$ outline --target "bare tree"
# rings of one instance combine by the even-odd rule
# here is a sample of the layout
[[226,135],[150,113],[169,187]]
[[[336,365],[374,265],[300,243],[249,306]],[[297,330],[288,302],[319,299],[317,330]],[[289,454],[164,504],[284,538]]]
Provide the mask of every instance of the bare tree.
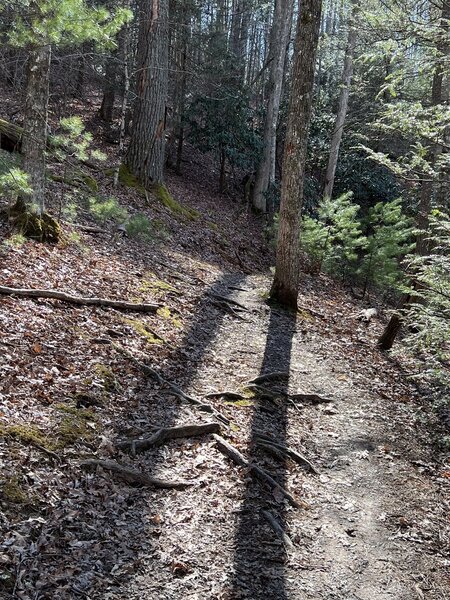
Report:
[[270,294],[272,298],[291,308],[297,309],[297,302],[299,278],[299,247],[300,217],[302,207],[308,132],[311,114],[316,57],[319,34],[321,10],[321,0],[304,0],[301,4],[295,43],[293,72],[283,166],[280,216],[275,275]]
[[359,0],[354,0],[352,4],[352,13],[349,17],[350,22],[349,27],[347,43],[345,54],[342,80],[337,113],[331,140],[329,157],[324,190],[324,198],[331,198],[334,185],[336,169],[338,161],[340,145],[342,140],[344,126],[347,113],[353,67],[354,52],[357,39],[357,34],[356,25],[354,20],[360,4]]

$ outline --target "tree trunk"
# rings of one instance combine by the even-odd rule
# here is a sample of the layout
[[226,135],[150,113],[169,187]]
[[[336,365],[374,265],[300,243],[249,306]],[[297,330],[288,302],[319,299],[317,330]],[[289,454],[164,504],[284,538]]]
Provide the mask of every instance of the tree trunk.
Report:
[[137,90],[137,97],[134,110],[132,135],[126,158],[126,163],[130,170],[146,188],[156,183],[163,183],[163,168],[165,156],[165,114],[168,85],[168,0],[140,0],[140,24],[137,66],[138,75]]
[[356,23],[352,22],[359,7],[359,0],[354,0],[352,10],[353,14],[350,15],[350,19],[348,37],[344,61],[344,65],[341,88],[337,113],[330,145],[330,152],[326,174],[324,192],[323,197],[331,199],[333,190],[336,170],[339,154],[339,150],[343,134],[343,130],[348,108],[351,80],[353,72],[353,56],[357,38]]
[[263,146],[263,154],[257,170],[253,198],[254,207],[265,214],[267,210],[266,196],[269,186],[275,179],[276,147],[276,138],[278,118],[282,91],[284,63],[291,27],[293,8],[293,0],[276,0],[270,42],[270,51],[269,55],[270,65],[269,83],[267,109],[264,123]]
[[281,195],[280,220],[275,275],[270,294],[272,298],[291,308],[297,309],[297,303],[299,276],[299,246],[300,218],[303,199],[303,194],[308,132],[311,113],[316,56],[319,35],[321,8],[321,0],[303,0],[301,4],[296,36],[292,82],[284,156]]
[[30,197],[21,200],[22,208],[28,203],[37,214],[45,213],[45,153],[47,138],[47,128],[51,48],[50,44],[38,48],[31,50],[28,63],[24,126],[22,140],[23,169],[28,173],[31,186],[33,191]]
[[104,80],[104,90],[103,97],[99,113],[100,118],[107,123],[111,123],[113,119],[113,112],[115,99],[116,77],[117,68],[116,61],[116,54],[114,53],[107,58]]

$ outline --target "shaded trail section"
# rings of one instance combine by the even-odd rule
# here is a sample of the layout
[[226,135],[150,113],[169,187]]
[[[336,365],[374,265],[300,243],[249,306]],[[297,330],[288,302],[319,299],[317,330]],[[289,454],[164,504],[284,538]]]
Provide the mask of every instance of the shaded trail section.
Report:
[[[283,499],[275,497],[271,490],[263,486],[252,478],[248,477],[243,501],[240,509],[235,539],[234,572],[232,582],[232,600],[274,598],[278,600],[288,600],[285,585],[285,569],[286,553],[282,544],[268,544],[261,527],[265,521],[261,511],[268,509],[284,530],[286,525],[285,504]],[[296,323],[296,315],[282,312],[271,306],[264,356],[259,375],[277,372],[290,373],[292,346]],[[261,464],[261,452],[257,444],[258,435],[262,433],[274,438],[278,444],[285,444],[287,435],[287,405],[285,401],[267,404],[261,399],[255,407],[251,424],[248,457],[249,461]],[[276,479],[281,486],[286,486],[286,459],[282,459],[278,464]],[[286,378],[276,383],[277,390],[282,393],[288,390],[289,380]],[[258,509],[254,510],[256,502]]]

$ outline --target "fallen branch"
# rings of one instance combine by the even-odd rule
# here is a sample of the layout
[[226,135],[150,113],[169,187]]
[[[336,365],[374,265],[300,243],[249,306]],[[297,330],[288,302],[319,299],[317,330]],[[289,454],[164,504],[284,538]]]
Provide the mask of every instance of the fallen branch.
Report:
[[211,433],[220,433],[220,424],[215,422],[202,424],[189,424],[177,427],[161,428],[150,434],[146,437],[135,439],[124,440],[115,444],[118,449],[123,450],[130,450],[134,453],[138,452],[142,452],[152,447],[159,446],[170,440],[179,438],[200,436]]
[[281,381],[287,381],[289,377],[289,372],[273,372],[258,376],[248,382],[252,384],[258,384],[266,382]]
[[12,295],[22,297],[39,298],[56,299],[65,302],[78,305],[111,307],[115,309],[142,312],[156,312],[160,305],[158,304],[151,304],[133,303],[125,301],[113,300],[103,298],[74,296],[66,293],[54,290],[32,289],[26,289],[12,288],[4,286],[0,286],[0,294],[7,295]]
[[295,546],[292,541],[288,535],[287,535],[282,527],[270,511],[262,510],[262,515],[268,522],[271,527],[284,543],[286,547],[291,549]]
[[273,440],[269,437],[262,434],[257,434],[256,439],[256,444],[277,457],[277,458],[286,456],[290,458],[300,466],[312,473],[318,474],[317,469],[313,466],[309,460],[299,453],[291,448],[278,443]]
[[237,465],[245,467],[249,469],[250,473],[256,477],[264,483],[269,485],[272,489],[276,489],[278,491],[288,500],[290,504],[296,508],[309,508],[309,505],[305,502],[297,500],[268,473],[263,469],[247,460],[239,451],[220,436],[216,434],[212,434],[220,451],[236,463]]
[[230,423],[229,419],[210,405],[202,402],[195,398],[186,394],[175,384],[167,380],[158,373],[158,371],[139,360],[124,348],[117,344],[113,344],[113,347],[118,351],[126,356],[147,375],[156,379],[159,384],[168,388],[172,394],[179,398],[179,399],[195,406],[200,410],[213,415],[227,425]]
[[166,481],[151,477],[142,472],[132,468],[121,465],[115,461],[111,460],[105,460],[89,459],[80,463],[80,466],[84,468],[100,467],[115,474],[119,478],[128,483],[136,483],[144,486],[165,489],[184,489],[193,485],[193,482],[183,481]]

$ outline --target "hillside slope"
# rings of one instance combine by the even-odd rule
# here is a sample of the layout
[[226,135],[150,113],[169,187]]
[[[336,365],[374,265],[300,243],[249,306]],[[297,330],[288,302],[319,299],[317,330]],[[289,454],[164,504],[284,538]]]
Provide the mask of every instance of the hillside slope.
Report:
[[[299,313],[295,316],[265,302],[270,282],[271,253],[262,237],[262,224],[237,201],[215,194],[210,171],[193,155],[183,177],[169,176],[168,189],[180,205],[195,209],[188,214],[124,185],[113,191],[111,174],[97,175],[100,197],[115,195],[130,214],[143,213],[150,219],[152,239],[133,239],[109,220],[100,227],[86,207],[79,209],[75,224],[65,226],[65,240],[55,247],[9,238],[7,223],[1,225],[0,286],[57,289],[72,294],[160,304],[158,311],[150,314],[69,304],[53,300],[0,296],[0,410],[1,502],[0,597],[27,599],[235,599],[242,598],[375,600],[444,599],[450,592],[445,570],[448,560],[448,464],[433,458],[432,436],[423,424],[433,419],[397,363],[373,349],[383,323],[377,320],[367,326],[358,321],[359,304],[327,277],[302,276]],[[240,467],[221,451],[221,442],[209,434],[151,443],[145,452],[139,452],[139,439],[164,427],[219,422],[220,436],[238,449],[249,463]],[[87,468],[82,462],[90,459],[114,461],[165,481],[190,482],[183,491],[131,484],[109,468]],[[53,183],[54,210],[74,192],[70,185]],[[272,474],[278,484],[266,485],[254,477],[253,462]],[[304,455],[303,466],[285,455],[280,446]],[[117,447],[122,440],[134,440],[127,449]],[[275,523],[289,536],[280,539]],[[263,383],[247,383],[262,374]]]

